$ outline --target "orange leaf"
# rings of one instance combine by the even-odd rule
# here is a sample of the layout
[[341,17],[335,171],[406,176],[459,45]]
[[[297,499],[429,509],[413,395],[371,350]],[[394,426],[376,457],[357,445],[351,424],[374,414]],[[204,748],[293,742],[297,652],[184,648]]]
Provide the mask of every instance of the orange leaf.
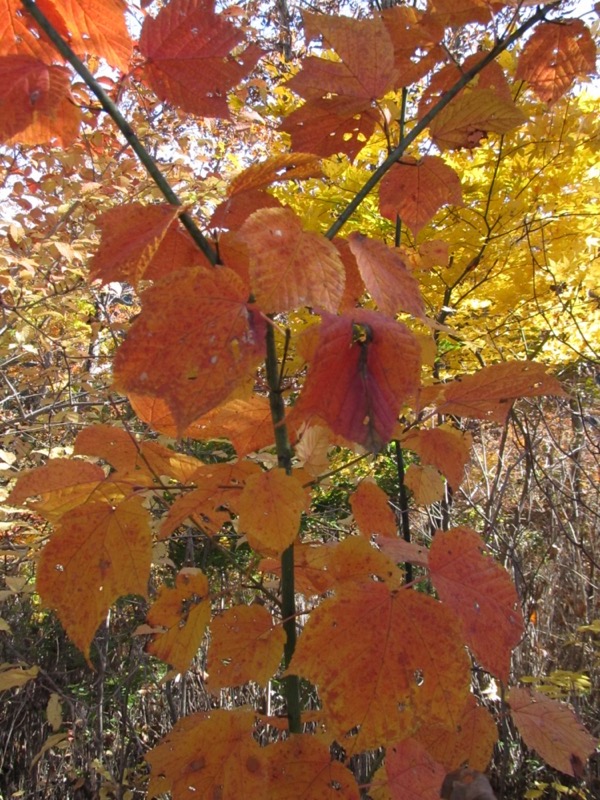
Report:
[[587,75],[595,72],[596,60],[596,46],[588,27],[579,19],[563,19],[555,22],[544,22],[538,26],[523,48],[517,67],[516,78],[526,80],[540,99],[548,103],[554,103],[568,90],[578,75]]
[[239,521],[238,526],[239,532],[246,534],[251,547],[260,553],[266,555],[279,555],[297,538],[302,512],[307,510],[311,496],[294,475],[286,475],[283,469],[273,469],[249,476],[246,483],[238,504]]
[[380,537],[376,535],[374,540],[378,548],[395,563],[402,563],[407,562],[427,567],[429,562],[429,552],[427,548],[412,542],[405,541],[397,537],[393,538]]
[[62,516],[56,526],[56,530],[42,552],[37,570],[37,590],[45,605],[55,610],[68,635],[89,661],[91,643],[98,627],[105,618],[112,603],[120,596],[131,594],[147,595],[152,546],[148,513],[139,497],[127,497],[117,504],[106,502],[87,503],[71,510]]
[[252,681],[264,686],[279,668],[286,636],[282,626],[274,626],[271,614],[264,606],[254,604],[250,606],[236,606],[227,610],[220,616],[214,618],[211,625],[211,637],[207,661],[207,669],[209,676],[207,683],[211,691],[228,686],[237,686]]
[[402,586],[404,579],[403,573],[387,555],[374,547],[364,538],[360,536],[349,536],[341,542],[330,547],[325,563],[325,568],[331,581],[333,588],[338,588],[345,584],[352,583],[364,583],[375,578],[384,582],[392,589],[398,589]]
[[507,700],[510,706],[513,719],[526,745],[537,752],[550,766],[562,772],[578,778],[583,778],[583,766],[599,743],[585,729],[569,707],[538,692],[512,686]]
[[181,496],[175,501],[162,521],[159,538],[165,539],[188,518],[192,518],[201,529],[209,535],[215,535],[226,521],[230,521],[230,514],[222,507],[229,508],[238,502],[246,479],[252,475],[261,472],[260,467],[252,462],[235,462],[228,464],[203,465],[195,470],[191,479],[198,483],[198,488]]
[[346,97],[359,98],[368,103],[380,97],[392,88],[395,76],[393,47],[387,30],[380,17],[358,20],[351,17],[309,13],[304,12],[303,17],[307,40],[322,37],[324,47],[334,49],[340,61],[315,57],[306,59],[302,70],[289,81],[287,86],[308,99],[325,97],[334,94]]
[[189,236],[177,228],[177,220],[182,208],[166,204],[160,204],[145,206],[139,203],[123,204],[104,213],[95,220],[102,233],[101,244],[90,265],[90,280],[101,279],[104,284],[114,281],[127,282],[136,287],[142,278],[154,280],[180,269],[201,263],[202,255]]
[[[288,673],[301,675],[317,685],[322,703],[323,717],[330,732],[349,753],[392,743],[409,736],[422,722],[436,720],[447,723],[463,707],[467,697],[470,677],[469,660],[462,645],[459,625],[453,614],[429,596],[409,590],[393,590],[385,583],[370,581],[362,584],[350,583],[334,597],[326,600],[312,612],[299,640]],[[354,738],[345,735],[357,725],[361,727]]]
[[35,58],[25,55],[11,55],[0,58],[0,141],[19,140],[19,134],[26,132],[30,126],[34,126],[39,136],[38,144],[48,142],[54,137],[61,137],[62,120],[56,117],[58,110],[62,108],[62,101],[70,98],[70,77],[67,70],[58,66],[49,66]]
[[359,800],[359,790],[352,773],[339,761],[332,759],[329,746],[311,734],[298,735],[294,734],[285,740],[278,742],[267,750],[269,761],[271,798],[279,800]]
[[[210,226],[233,231],[241,227],[248,217],[257,210],[263,208],[281,208],[282,205],[279,200],[266,192],[261,190],[249,190],[227,198],[218,205],[211,217]],[[225,255],[219,252],[227,266],[232,266]],[[221,244],[222,236],[218,242]]]
[[[329,571],[328,567],[332,545],[328,544],[320,545],[305,543],[297,543],[294,547],[294,562],[295,590],[308,597],[322,594],[332,588],[334,580]],[[261,571],[271,573],[281,577],[281,559],[261,559],[259,566]]]
[[531,397],[547,395],[567,396],[558,380],[547,373],[544,365],[528,361],[507,362],[485,367],[477,373],[461,377],[442,387],[442,397],[436,404],[439,413],[481,419],[486,419],[504,423],[512,407],[512,401],[520,397]]
[[484,771],[488,767],[498,736],[496,723],[485,707],[477,705],[474,697],[471,693],[465,706],[460,713],[455,716],[452,727],[448,728],[434,723],[423,725],[415,735],[416,739],[424,745],[428,753],[447,770],[454,770],[464,763],[468,763],[472,769]]
[[433,0],[432,17],[438,22],[444,26],[461,26],[468,23],[478,22],[484,24],[490,21],[491,15],[489,2],[485,0]]
[[160,588],[157,598],[148,611],[147,622],[153,627],[163,627],[164,631],[153,636],[146,646],[146,650],[181,673],[186,671],[199,648],[210,619],[211,609],[208,580],[201,570],[194,568],[184,568],[177,574],[175,586],[171,588],[164,585]]
[[32,498],[26,505],[52,521],[58,519],[63,513],[87,501],[93,493],[105,479],[104,471],[97,465],[82,460],[54,459],[44,466],[26,472],[19,477],[15,486],[5,502],[16,506],[23,505],[28,498]]
[[121,472],[129,472],[135,470],[140,450],[134,438],[125,430],[109,425],[94,425],[82,430],[77,436],[74,446],[74,453],[80,455],[91,455],[104,460]]
[[200,712],[179,720],[169,733],[145,756],[152,770],[147,795],[152,798],[171,791],[173,800],[188,800],[192,794],[199,798],[218,798],[222,800],[238,800],[242,798],[262,798],[268,796],[268,779],[265,749],[261,748],[252,735],[255,714],[242,710],[213,710],[209,712]]
[[229,197],[253,190],[264,189],[279,181],[296,180],[306,178],[322,177],[323,173],[320,160],[310,153],[280,153],[259,163],[252,165],[239,174],[230,182],[227,192]]
[[335,317],[324,313],[320,331],[320,337],[302,392],[293,412],[295,418],[307,419],[314,415],[323,420],[333,432],[373,450],[379,450],[391,437],[396,419],[403,402],[417,389],[420,366],[420,350],[416,339],[406,327],[399,323],[382,317],[376,313],[357,309],[354,314]]
[[380,18],[357,20],[346,17],[304,13],[306,39],[322,36],[324,45],[335,50],[340,60],[312,57],[305,59],[302,71],[296,74],[286,85],[307,99],[305,106],[295,111],[285,120],[282,129],[292,134],[292,145],[294,149],[326,156],[342,151],[353,157],[362,148],[373,131],[377,118],[371,110],[373,101],[393,88],[395,76],[393,47],[388,33]]
[[462,205],[462,192],[460,180],[456,172],[439,157],[426,156],[418,160],[411,158],[404,158],[394,166],[383,178],[380,185],[380,210],[383,215],[395,222],[397,214],[411,230],[415,237],[420,230],[432,220],[439,208],[445,205]]
[[304,429],[298,442],[295,447],[295,454],[300,466],[312,476],[315,477],[324,473],[329,469],[329,450],[332,445],[330,432],[327,428],[317,425],[311,425]]
[[506,570],[487,553],[484,542],[475,531],[465,527],[460,527],[444,532],[439,531],[434,537],[429,554],[429,567],[432,581],[441,599],[463,622],[467,644],[483,667],[504,682],[508,681],[512,649],[518,644],[523,634],[524,625],[516,589]]
[[[28,55],[48,61],[56,60],[58,56],[56,49],[43,33],[39,31],[32,17],[23,13],[23,7],[20,0],[0,0],[0,55],[11,54]],[[69,34],[61,15],[50,0],[37,0],[37,4],[61,35],[68,40]]]
[[162,7],[155,18],[147,16],[143,26],[139,45],[142,56],[146,59],[144,78],[160,99],[198,116],[228,118],[227,92],[251,71],[263,53],[258,47],[251,45],[235,58],[230,53],[244,41],[241,31],[223,16],[214,12],[214,0],[173,0]]
[[217,269],[192,268],[165,277],[142,295],[142,311],[132,326],[125,342],[117,352],[114,365],[115,383],[121,391],[161,397],[168,403],[180,433],[196,419],[224,401],[232,391],[252,373],[264,355],[265,324],[252,305],[246,305],[246,290],[240,278],[233,272],[225,268]]
[[270,406],[268,398],[253,394],[248,400],[240,399],[231,400],[216,408],[197,420],[194,425],[196,438],[213,439],[225,437],[231,441],[239,458],[273,444],[274,440],[274,434]]
[[397,250],[392,249],[382,242],[355,232],[348,237],[348,244],[356,259],[365,286],[383,313],[393,318],[398,312],[403,311],[418,317],[424,316],[425,312],[423,299],[417,282],[408,269],[404,260]]
[[191,456],[171,450],[161,445],[157,441],[147,440],[140,444],[140,456],[137,463],[138,468],[146,471],[154,477],[166,476],[182,484],[186,484],[192,481],[197,471],[204,466],[203,462]]
[[469,461],[471,449],[471,435],[448,425],[443,425],[433,429],[411,430],[402,440],[403,445],[418,454],[422,462],[434,466],[445,475],[452,489],[456,491],[462,482],[466,465]]
[[481,140],[487,137],[490,132],[504,134],[524,123],[527,119],[514,102],[503,98],[491,89],[479,89],[475,91],[463,90],[456,99],[439,112],[430,125],[429,129],[433,141],[442,150],[450,149],[471,148],[478,146]]
[[251,288],[257,301],[266,312],[283,312],[307,305],[314,306],[333,312],[337,310],[343,294],[345,274],[339,254],[334,245],[320,234],[303,230],[300,219],[290,208],[259,209],[249,217],[239,232],[239,236],[246,245],[249,251]]
[[441,500],[445,494],[445,486],[444,481],[436,468],[429,466],[420,466],[412,463],[405,472],[405,485],[412,491],[415,501],[418,505],[430,505]]
[[357,489],[350,497],[350,503],[356,522],[361,533],[368,537],[374,534],[379,534],[385,537],[396,537],[398,533],[398,526],[394,513],[389,504],[389,499],[386,493],[372,480],[362,480]]
[[65,27],[70,31],[67,40],[76,54],[93,54],[105,59],[110,65],[119,69],[124,73],[129,72],[129,63],[132,52],[132,42],[128,32],[125,20],[126,4],[123,0],[61,0],[55,6],[63,19]]
[[290,134],[292,148],[297,151],[309,151],[324,158],[342,152],[348,155],[350,159],[354,158],[365,145],[375,129],[378,119],[371,108],[371,104],[359,99],[335,96],[330,98],[318,98],[310,99],[300,108],[288,115],[280,127],[281,130]]
[[439,800],[440,787],[445,777],[445,769],[437,763],[419,742],[412,738],[408,738],[391,746],[386,749],[385,765],[381,771],[385,771],[386,779],[385,789],[383,793],[377,788],[380,781],[379,771],[374,775],[373,788],[370,794],[376,800],[408,800]]
[[345,271],[345,287],[344,294],[341,301],[339,310],[343,313],[352,313],[352,311],[358,304],[365,291],[365,286],[358,267],[357,261],[350,248],[348,240],[337,237],[333,241],[340,255]]
[[395,83],[395,88],[409,86],[419,80],[439,61],[445,60],[446,55],[440,44],[444,35],[444,26],[435,20],[430,13],[425,13],[410,6],[396,6],[383,9],[382,16],[394,48],[395,62],[398,77]]

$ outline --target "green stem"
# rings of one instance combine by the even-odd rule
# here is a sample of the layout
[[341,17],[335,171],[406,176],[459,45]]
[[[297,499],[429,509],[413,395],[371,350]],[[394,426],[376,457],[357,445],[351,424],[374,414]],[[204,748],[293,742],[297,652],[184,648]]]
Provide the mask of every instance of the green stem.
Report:
[[[278,363],[275,339],[275,325],[269,324],[267,328],[266,341],[266,372],[269,391],[270,407],[275,436],[276,449],[279,467],[285,469],[286,473],[291,474],[292,450],[285,421],[285,409],[281,387],[281,378]],[[290,545],[281,555],[281,608],[286,641],[284,648],[284,664],[286,671],[289,666],[295,650],[297,633],[296,628],[296,620],[294,558],[294,546]],[[290,733],[302,733],[300,690],[299,678],[295,675],[289,675],[284,678],[284,692],[287,706],[288,726]]]
[[[174,206],[183,206],[182,202],[163,175],[157,163],[140,141],[129,123],[123,116],[114,102],[107,96],[102,87],[83,63],[76,55],[32,0],[21,0],[23,6],[52,42],[58,51],[80,76],[99,101],[103,109],[113,120],[167,201]],[[197,245],[212,265],[217,264],[217,253],[202,233],[188,212],[182,212],[179,217]]]
[[469,82],[500,54],[512,44],[523,36],[526,31],[539,21],[545,18],[547,12],[559,3],[555,2],[540,8],[511,35],[497,43],[487,55],[483,57],[481,61],[465,72],[457,82],[452,86],[417,124],[402,138],[398,145],[375,171],[353,198],[329,229],[325,235],[329,239],[333,239],[372,190],[389,170],[405,152],[408,148],[429,125],[432,121]]

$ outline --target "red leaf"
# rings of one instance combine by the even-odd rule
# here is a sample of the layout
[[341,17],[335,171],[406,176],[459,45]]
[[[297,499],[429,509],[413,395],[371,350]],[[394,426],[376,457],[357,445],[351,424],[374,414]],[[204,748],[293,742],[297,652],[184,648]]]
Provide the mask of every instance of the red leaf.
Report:
[[[445,774],[445,769],[433,759],[419,742],[412,738],[408,738],[387,748],[384,768],[387,779],[387,796],[392,800],[439,800],[441,787]],[[380,780],[379,773],[376,773],[373,782],[375,788]]]
[[463,621],[466,642],[484,668],[503,681],[508,681],[512,649],[519,643],[523,633],[524,625],[518,597],[513,583],[505,569],[486,552],[485,544],[476,532],[464,526],[444,532],[439,531],[434,537],[429,554],[429,567],[432,581],[441,599]]
[[586,762],[599,743],[584,728],[569,707],[538,692],[513,686],[507,699],[512,711],[512,716],[517,727],[527,746],[534,750],[552,767],[574,777],[581,777],[580,765]]
[[420,365],[420,350],[414,335],[402,324],[368,311],[356,310],[353,316],[346,315],[338,317],[324,314],[318,343],[303,390],[293,412],[295,418],[307,418],[314,415],[325,421],[332,431],[373,450],[378,450],[391,438],[399,411],[404,401],[415,391],[418,384]]
[[354,232],[348,238],[349,247],[356,259],[365,286],[383,313],[392,317],[403,311],[422,318],[425,314],[424,302],[417,282],[410,272],[398,251],[389,247],[385,243]]
[[62,67],[48,65],[32,57],[25,55],[11,55],[0,58],[0,140],[6,141],[12,138],[19,140],[18,134],[25,132],[29,126],[36,126],[40,144],[49,141],[54,137],[61,137],[62,120],[57,117],[57,112],[61,106],[63,100],[70,98],[70,77],[68,71]]
[[139,203],[121,205],[102,214],[95,220],[102,233],[101,244],[92,261],[89,274],[92,280],[101,279],[104,284],[114,281],[127,282],[136,287],[141,279],[155,280],[180,269],[206,262],[190,237],[178,228],[177,218],[182,208],[166,204],[160,204],[145,206]]
[[305,28],[308,40],[322,35],[325,45],[335,50],[340,60],[311,57],[305,60],[303,69],[288,82],[287,86],[307,99],[308,103],[285,119],[282,129],[292,134],[292,148],[325,156],[344,151],[352,158],[362,147],[373,131],[376,119],[371,110],[372,102],[392,88],[395,77],[393,49],[389,35],[380,18],[355,20],[348,17],[304,14]]
[[157,18],[146,17],[140,39],[140,51],[146,59],[144,70],[145,79],[159,98],[177,106],[184,111],[201,116],[230,118],[226,93],[251,71],[263,53],[258,47],[251,45],[235,58],[230,53],[245,39],[239,30],[223,16],[214,13],[214,0],[172,0],[159,11]]
[[572,19],[541,23],[526,43],[519,59],[515,78],[526,80],[540,99],[549,103],[554,103],[568,90],[577,76],[591,74],[595,71],[596,57],[596,46],[588,28],[581,20]]
[[263,357],[265,324],[253,306],[246,304],[246,288],[238,275],[225,268],[206,269],[196,267],[167,276],[142,295],[142,311],[132,326],[125,342],[117,352],[114,367],[115,383],[123,391],[163,398],[169,406],[180,433],[195,420],[224,401],[234,389],[250,376]]
[[567,396],[558,380],[547,373],[544,365],[528,361],[502,363],[485,367],[477,373],[461,377],[441,388],[441,398],[436,402],[438,413],[481,419],[486,419],[504,423],[512,407],[512,401],[520,397],[533,397],[546,395]]
[[421,229],[431,221],[438,209],[445,205],[462,205],[462,193],[460,180],[456,172],[439,157],[427,156],[419,160],[404,158],[385,175],[380,186],[380,209],[382,214],[395,222],[397,214],[416,236]]

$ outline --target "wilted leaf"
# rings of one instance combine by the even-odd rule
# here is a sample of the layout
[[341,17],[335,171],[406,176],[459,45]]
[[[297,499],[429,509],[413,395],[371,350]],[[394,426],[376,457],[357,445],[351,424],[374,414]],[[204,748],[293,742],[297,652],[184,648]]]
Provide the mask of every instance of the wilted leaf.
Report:
[[350,502],[353,513],[360,532],[367,536],[374,534],[395,538],[398,534],[398,525],[394,513],[391,508],[387,494],[372,480],[363,480],[355,491],[350,497]]
[[[312,612],[300,638],[288,672],[302,676],[317,685],[322,703],[323,716],[332,736],[338,739],[348,753],[392,743],[409,736],[422,722],[436,720],[446,724],[463,707],[467,697],[470,675],[469,661],[462,645],[459,625],[452,613],[430,597],[410,590],[391,590],[386,583],[369,581],[362,584],[350,583],[334,597],[326,600]],[[345,735],[356,726],[361,726],[356,737],[349,738]]]
[[538,692],[512,686],[507,699],[510,706],[513,719],[526,745],[537,752],[550,766],[574,777],[581,778],[583,766],[599,743],[585,729],[569,707]]
[[234,272],[225,268],[217,269],[192,268],[168,276],[146,291],[142,297],[143,310],[132,326],[126,340],[117,353],[114,365],[115,383],[121,391],[161,397],[166,401],[181,432],[195,420],[225,400],[231,392],[253,372],[264,354],[265,323],[255,308],[246,303],[247,293],[242,281]]
[[146,60],[143,76],[157,96],[189,113],[201,116],[228,118],[227,92],[251,71],[263,52],[252,44],[234,58],[230,53],[244,41],[241,31],[222,15],[214,13],[214,0],[173,0],[162,7],[156,17],[146,16],[139,42],[141,54]]
[[512,649],[518,644],[523,634],[524,625],[518,597],[513,583],[505,569],[486,552],[485,544],[475,531],[465,527],[460,527],[444,532],[438,531],[433,540],[429,556],[429,567],[433,584],[441,599],[463,621],[465,641],[483,667],[504,682],[508,681]]
[[400,312],[406,312],[418,317],[424,316],[425,309],[418,283],[408,269],[404,260],[398,251],[389,247],[383,242],[368,238],[358,233],[352,233],[348,238],[348,244],[357,261],[358,267],[366,288],[384,314],[393,317]]
[[264,686],[276,672],[281,661],[286,637],[282,626],[273,624],[273,619],[270,613],[264,606],[254,604],[250,606],[236,606],[226,610],[222,615],[214,618],[211,624],[211,639],[207,657],[208,685],[211,691],[227,686],[237,686],[252,681]]
[[0,664],[0,691],[4,691],[23,686],[31,680],[36,678],[39,673],[39,667],[37,666],[26,668],[9,664]]
[[429,223],[439,209],[446,204],[462,205],[462,192],[460,180],[456,172],[439,157],[426,156],[418,160],[411,158],[405,158],[392,167],[380,182],[380,210],[383,215],[395,222],[397,214],[416,236],[423,227]]
[[260,209],[250,216],[238,233],[249,251],[251,288],[257,302],[267,312],[279,312],[292,310],[305,305],[314,306],[333,312],[337,311],[344,291],[345,272],[338,251],[332,243],[320,234],[303,230],[299,217],[288,208],[275,209]]
[[520,56],[515,78],[526,80],[540,99],[548,103],[554,103],[568,90],[577,76],[593,74],[596,68],[596,46],[588,28],[580,19],[564,19],[539,24],[526,43]]
[[59,694],[55,692],[51,693],[51,694],[46,707],[46,718],[51,728],[55,733],[62,726],[62,706]]
[[139,497],[130,497],[117,504],[97,502],[80,505],[62,516],[56,526],[56,530],[43,550],[39,561],[37,575],[37,588],[44,605],[55,610],[68,635],[89,661],[91,643],[98,627],[105,618],[111,605],[118,597],[129,594],[147,595],[151,558],[151,541],[148,513]]
[[187,670],[201,643],[211,615],[208,580],[201,570],[194,568],[184,568],[177,574],[175,587],[161,586],[157,598],[148,611],[147,621],[150,626],[165,628],[163,632],[154,635],[147,645],[146,650],[181,673]]
[[417,389],[420,366],[420,350],[414,335],[404,325],[371,312],[357,309],[354,314],[335,317],[325,314],[321,325],[319,342],[310,366],[304,388],[292,413],[295,419],[308,419],[313,415],[324,421],[333,432],[373,450],[379,450],[391,437],[398,413],[404,401]]
[[218,798],[222,800],[239,800],[244,797],[259,798],[268,796],[268,776],[265,752],[253,738],[254,713],[242,710],[213,710],[209,712],[200,712],[179,720],[169,733],[145,756],[152,770],[147,794],[152,797],[171,791],[173,800],[189,800],[192,792],[198,798]]
[[249,476],[238,503],[239,520],[238,524],[239,532],[246,534],[250,546],[261,554],[268,555],[279,555],[295,540],[298,534],[302,512],[307,510],[310,499],[310,495],[294,475],[287,475],[283,469],[274,469]]

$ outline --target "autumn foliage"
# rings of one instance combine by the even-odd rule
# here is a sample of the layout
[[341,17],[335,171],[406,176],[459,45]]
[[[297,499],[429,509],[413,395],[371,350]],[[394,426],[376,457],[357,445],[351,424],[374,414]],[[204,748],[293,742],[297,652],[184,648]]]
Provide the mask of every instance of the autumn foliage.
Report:
[[[449,506],[468,470],[475,421],[505,425],[517,400],[569,394],[545,363],[510,355],[511,346],[484,351],[475,322],[450,292],[439,308],[431,301],[438,276],[461,267],[455,282],[476,295],[479,263],[494,237],[492,228],[449,249],[440,215],[471,212],[460,159],[544,116],[595,66],[595,45],[589,27],[578,18],[564,18],[558,3],[536,9],[474,0],[385,7],[351,16],[306,12],[301,19],[307,48],[291,66],[256,42],[252,16],[237,5],[218,11],[210,0],[170,0],[137,8],[140,30],[128,24],[122,0],[5,0],[0,15],[0,137],[5,146],[78,147],[106,117],[126,138],[101,144],[108,166],[131,143],[164,197],[112,198],[112,207],[93,210],[100,243],[88,257],[85,281],[95,288],[128,284],[139,295],[139,309],[111,341],[112,381],[105,420],[78,430],[71,451],[18,475],[6,502],[52,530],[35,558],[36,590],[44,609],[52,610],[91,668],[97,668],[94,639],[115,603],[134,594],[144,602],[145,620],[130,636],[145,637],[145,653],[184,675],[204,647],[207,692],[253,683],[280,691],[279,709],[213,707],[182,717],[147,754],[149,797],[296,800],[494,797],[485,773],[509,715],[527,746],[551,767],[581,781],[596,743],[567,705],[520,685],[510,661],[527,625],[512,577],[471,524],[435,525],[416,538],[407,525],[409,509],[374,480],[378,460],[404,453],[411,465],[398,473],[401,499],[410,492],[412,509]],[[148,112],[162,105],[180,115],[182,139],[204,118],[231,125],[253,89],[280,99],[276,149],[235,174],[215,171],[221,183],[215,200],[195,210],[192,194],[180,201],[161,166],[124,119],[135,95]],[[189,528],[227,561],[245,553],[244,580],[254,599],[216,583],[197,563],[157,561],[158,547],[176,545]],[[349,497],[352,525],[333,542],[310,533],[319,493],[351,461],[364,469]],[[350,173],[360,153],[369,167],[333,213],[315,214],[310,199],[335,184],[341,163]],[[485,672],[499,689],[500,715],[482,701],[474,675]],[[213,461],[180,446],[187,441],[226,443]],[[479,356],[479,368],[444,363],[458,345]],[[355,756],[378,753],[367,782],[359,785]],[[7,270],[4,307],[15,303],[14,275]],[[469,43],[453,53],[449,42],[461,30]],[[126,397],[132,413],[124,415],[114,398]],[[26,671],[15,667],[14,687]],[[510,248],[501,256],[510,271]]]

